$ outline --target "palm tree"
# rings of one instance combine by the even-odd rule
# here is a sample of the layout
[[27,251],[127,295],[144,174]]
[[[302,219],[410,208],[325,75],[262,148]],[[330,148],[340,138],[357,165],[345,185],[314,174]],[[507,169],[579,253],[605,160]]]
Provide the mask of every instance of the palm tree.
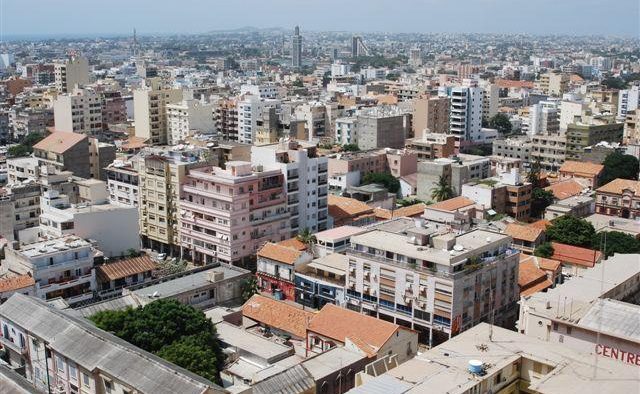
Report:
[[447,181],[445,177],[441,175],[436,186],[431,189],[431,197],[436,201],[443,201],[452,198],[454,194],[453,190]]
[[306,228],[299,232],[299,233],[296,238],[301,242],[307,245],[307,247],[311,248],[316,242],[316,238],[314,234],[307,228]]
[[257,278],[253,275],[252,277],[244,281],[242,285],[242,298],[245,302],[255,294],[259,293],[259,287],[257,282]]

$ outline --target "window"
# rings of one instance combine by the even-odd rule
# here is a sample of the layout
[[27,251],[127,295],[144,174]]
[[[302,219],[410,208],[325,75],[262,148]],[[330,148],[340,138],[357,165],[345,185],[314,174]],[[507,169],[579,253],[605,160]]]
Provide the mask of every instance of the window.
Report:
[[112,383],[110,381],[106,380],[104,380],[105,389],[107,393],[110,393],[112,389]]
[[83,372],[82,375],[82,384],[85,386],[89,386],[90,384],[89,376],[88,374]]
[[58,356],[56,356],[56,365],[57,369],[59,372],[63,372],[64,370],[64,361],[62,357]]

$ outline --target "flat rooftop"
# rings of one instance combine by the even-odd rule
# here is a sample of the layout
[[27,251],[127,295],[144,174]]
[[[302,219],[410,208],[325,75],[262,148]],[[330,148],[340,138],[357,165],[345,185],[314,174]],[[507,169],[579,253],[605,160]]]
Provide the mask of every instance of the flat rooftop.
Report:
[[243,351],[254,355],[268,362],[273,362],[287,357],[293,353],[293,348],[277,343],[225,322],[216,324],[216,328],[220,340],[229,346],[234,347]]
[[361,227],[359,227],[346,225],[322,231],[315,234],[316,240],[332,241],[341,240],[361,233],[367,231]]
[[640,234],[640,220],[628,219],[605,215],[597,213],[584,218],[594,226],[596,232],[605,231],[619,231],[634,235]]
[[[186,274],[183,276],[171,279],[134,290],[130,292],[140,299],[147,299],[151,301],[158,298],[163,298],[175,296],[188,291],[198,289],[206,286],[212,283],[210,280],[210,274],[213,272],[219,272],[223,273],[223,280],[234,278],[244,275],[249,272],[240,268],[231,266],[226,264],[220,264],[222,265],[201,271]],[[155,298],[152,294],[156,294]]]
[[20,250],[17,252],[27,257],[32,258],[58,252],[92,246],[88,241],[87,241],[74,235],[67,235],[62,237],[33,243],[21,246]]
[[[576,393],[591,394],[628,392],[630,388],[640,386],[640,377],[636,366],[590,354],[577,352],[568,347],[543,341],[512,331],[497,327],[492,327],[486,323],[480,324],[458,335],[446,342],[408,361],[378,377],[369,377],[362,386],[347,392],[351,394],[358,393],[465,393],[504,368],[517,362],[522,366],[524,360],[531,360],[548,366],[551,371],[538,378],[532,375],[530,382],[523,380],[525,374],[521,374],[520,382],[533,391],[546,394]],[[480,376],[470,373],[468,367],[470,360],[478,360],[483,363],[486,375]],[[400,387],[410,385],[406,389],[398,391],[380,391],[386,387]]]
[[585,316],[590,309],[593,302],[629,279],[640,274],[640,254],[616,254],[591,268],[584,270],[579,274],[572,277],[564,283],[543,293],[539,292],[523,298],[528,307],[534,310],[536,314],[543,314],[552,318],[560,317],[571,314],[571,319],[579,319]]

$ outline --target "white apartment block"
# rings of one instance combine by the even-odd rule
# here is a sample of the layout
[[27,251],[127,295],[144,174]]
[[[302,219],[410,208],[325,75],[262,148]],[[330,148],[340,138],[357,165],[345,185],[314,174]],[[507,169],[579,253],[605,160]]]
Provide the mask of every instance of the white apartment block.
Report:
[[287,186],[287,209],[291,216],[291,236],[295,236],[304,229],[308,229],[312,232],[322,231],[328,229],[328,209],[327,204],[328,182],[327,174],[328,168],[328,158],[318,156],[315,145],[302,143],[297,141],[287,141],[282,143],[252,147],[251,156],[252,164],[256,166],[262,165],[268,168],[276,167],[282,170]]
[[59,93],[67,93],[72,91],[76,85],[82,86],[90,83],[89,67],[87,58],[74,56],[62,63],[54,63],[55,85]]
[[275,85],[264,84],[258,85],[249,84],[245,84],[241,86],[240,95],[249,94],[255,96],[257,96],[262,99],[275,99],[279,98],[279,87]]
[[215,130],[215,125],[213,117],[213,104],[208,103],[204,103],[198,100],[185,100],[179,103],[167,104],[166,109],[168,145],[174,145],[183,142],[190,136],[196,133],[203,134],[214,134]]
[[67,196],[60,194],[55,190],[49,190],[44,193],[41,199],[40,231],[45,235],[55,237],[71,234],[87,239],[95,240],[98,248],[108,257],[115,257],[123,255],[130,249],[139,249],[139,242],[138,211],[136,207],[110,204],[104,201],[94,204],[90,203],[70,204]]
[[450,134],[456,136],[456,146],[459,146],[461,141],[475,141],[481,139],[482,129],[483,105],[483,89],[472,86],[453,87],[450,94],[451,106],[450,104],[449,126]]
[[113,204],[137,207],[139,204],[139,176],[137,170],[132,167],[132,163],[117,160],[106,168],[107,182],[107,187],[109,194],[109,201]]
[[434,345],[472,327],[482,321],[495,320],[497,324],[507,324],[515,320],[517,313],[516,302],[519,298],[518,277],[519,252],[510,248],[511,236],[478,229],[461,235],[407,218],[399,218],[370,227],[370,231],[350,237],[351,246],[347,251],[349,262],[347,278],[347,308],[417,330],[423,343]]
[[335,129],[334,142],[342,145],[349,144],[356,144],[356,146],[358,142],[357,131],[357,117],[342,117],[336,119],[335,124]]
[[10,366],[14,369],[19,369],[33,389],[25,392],[91,394],[135,394],[142,393],[165,394],[183,393],[198,394],[210,394],[227,392],[211,382],[115,337],[85,320],[51,307],[38,299],[17,293],[0,307],[0,343],[6,350]]
[[82,133],[89,135],[98,135],[103,129],[102,106],[102,95],[90,89],[75,87],[72,91],[67,94],[59,95],[53,103],[55,129],[59,131]]
[[542,101],[529,107],[529,121],[527,134],[531,136],[532,135],[547,133],[557,133],[560,127],[559,116],[559,101]]
[[89,242],[75,235],[64,235],[64,236],[28,244],[20,245],[5,249],[6,258],[0,270],[3,274],[14,275],[30,275],[35,279],[36,296],[44,300],[50,300],[54,298],[61,297],[71,304],[86,300],[91,299],[96,288],[96,281],[94,267],[94,258],[97,253]]
[[620,90],[619,93],[618,112],[618,116],[620,119],[624,119],[629,111],[632,111],[638,109],[640,105],[640,86],[634,84],[630,89]]
[[151,79],[147,85],[133,91],[134,103],[135,136],[143,138],[153,145],[166,145],[169,139],[167,129],[167,113],[166,108],[168,104],[180,102],[183,98],[182,90],[178,89],[172,89],[164,87],[161,80],[157,79]]
[[255,141],[258,125],[257,127],[258,120],[262,119],[262,114],[269,108],[276,107],[276,113],[279,113],[279,110],[281,102],[276,99],[262,99],[258,96],[250,95],[238,101],[237,106],[238,124],[238,141],[242,143],[251,144]]
[[567,131],[567,126],[581,120],[583,115],[588,107],[586,103],[579,101],[575,101],[563,100],[560,105],[560,122],[559,127],[561,131]]

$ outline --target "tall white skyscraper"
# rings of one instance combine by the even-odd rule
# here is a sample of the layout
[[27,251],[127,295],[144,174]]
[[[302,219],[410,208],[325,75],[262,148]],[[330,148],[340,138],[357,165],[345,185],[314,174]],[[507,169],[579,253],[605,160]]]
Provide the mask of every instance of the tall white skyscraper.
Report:
[[302,36],[300,35],[300,31],[299,26],[295,26],[294,34],[292,37],[292,66],[295,68],[300,68],[302,64]]
[[450,134],[456,135],[456,143],[459,147],[459,141],[472,141],[481,139],[483,107],[483,89],[478,87],[476,81],[465,80],[463,86],[455,87],[451,89],[450,98]]

